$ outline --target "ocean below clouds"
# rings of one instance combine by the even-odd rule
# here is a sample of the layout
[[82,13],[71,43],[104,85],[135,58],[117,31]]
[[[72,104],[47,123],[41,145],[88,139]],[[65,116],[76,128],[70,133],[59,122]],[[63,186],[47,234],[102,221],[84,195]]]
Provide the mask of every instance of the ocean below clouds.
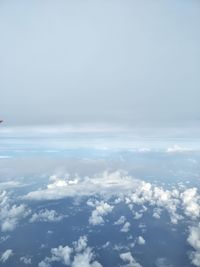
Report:
[[16,134],[11,131],[7,137],[7,131],[2,131],[0,141],[1,145],[0,154],[0,229],[1,233],[0,242],[0,266],[31,266],[48,267],[61,266],[84,267],[114,267],[118,266],[141,267],[179,267],[200,266],[200,185],[200,150],[197,142],[189,138],[173,138],[145,136],[139,137],[132,132],[76,132],[72,133],[67,131],[61,134],[52,133],[48,135],[40,131],[31,135],[26,132]]

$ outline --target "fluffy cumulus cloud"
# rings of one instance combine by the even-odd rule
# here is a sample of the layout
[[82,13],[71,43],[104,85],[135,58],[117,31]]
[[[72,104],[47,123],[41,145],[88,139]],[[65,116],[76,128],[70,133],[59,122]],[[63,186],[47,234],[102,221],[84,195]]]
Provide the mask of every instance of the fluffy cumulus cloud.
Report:
[[125,223],[126,219],[126,217],[125,216],[121,216],[114,224],[116,225],[120,225]]
[[130,229],[131,224],[129,222],[125,222],[123,226],[120,231],[125,233],[129,231]]
[[57,222],[62,220],[63,218],[63,216],[62,215],[58,215],[58,214],[55,210],[51,210],[45,209],[38,212],[39,213],[34,213],[30,219],[30,222]]
[[15,229],[18,224],[19,221],[29,215],[30,212],[24,204],[18,204],[20,205],[13,204],[5,190],[0,195],[0,210],[1,208],[0,217],[0,224],[1,230],[2,232],[11,231]]
[[56,262],[60,262],[66,265],[69,265],[70,263],[70,258],[72,251],[72,249],[68,246],[63,246],[61,245],[56,248],[52,248],[51,251],[51,257],[47,257],[42,261],[39,263],[39,267],[47,267],[51,266],[51,263]]
[[190,189],[186,189],[181,195],[182,203],[184,210],[184,211],[186,215],[195,219],[200,217],[200,197],[197,191],[197,188],[188,188]]
[[123,225],[120,230],[120,231],[125,233],[129,232],[131,224],[130,223],[126,221],[126,217],[125,216],[121,216],[115,223],[114,221],[114,225]]
[[[134,219],[138,220],[138,219],[142,218],[143,214],[144,213],[134,212]],[[129,204],[129,206],[130,206],[130,205]]]
[[200,222],[199,225],[190,227],[189,231],[189,235],[187,240],[190,245],[192,246],[195,251],[191,252],[190,256],[193,264],[196,266],[200,267]]
[[84,250],[85,248],[86,250],[87,244],[87,237],[85,236],[81,236],[78,241],[76,241],[73,243],[75,251],[79,253],[80,252]]
[[125,263],[123,266],[124,267],[142,267],[134,258],[130,252],[126,252],[121,254],[120,255],[121,260]]
[[99,262],[95,261],[95,255],[91,248],[87,246],[87,237],[85,236],[81,236],[78,241],[74,242],[72,247],[67,246],[63,247],[64,246],[60,246],[57,248],[52,248],[51,251],[51,255],[50,257],[46,257],[43,261],[40,262],[38,266],[41,267],[50,267],[52,263],[56,262],[60,262],[65,265],[69,265],[73,267],[102,267],[102,266]]
[[13,252],[12,249],[10,249],[6,250],[6,251],[2,253],[0,260],[1,262],[5,263],[9,258],[13,256]]
[[157,219],[160,219],[162,211],[162,209],[160,208],[154,208],[153,217]]
[[137,243],[140,245],[144,245],[146,243],[145,239],[141,236],[139,236],[137,240]]
[[102,267],[102,266],[99,262],[95,261],[93,261],[94,255],[91,249],[92,248],[87,247],[82,253],[79,253],[74,256],[74,259],[71,266],[74,267]]
[[93,210],[91,215],[89,219],[89,223],[93,225],[95,225],[104,224],[104,220],[103,216],[105,216],[110,213],[113,209],[113,206],[112,206],[105,202],[101,201],[102,202],[98,202],[97,201],[95,210]]
[[20,256],[20,261],[27,265],[31,264],[32,262],[31,258],[27,256],[22,256],[21,258]]
[[[182,219],[182,215],[178,214],[177,210],[180,205],[181,200],[179,191],[174,189],[170,191],[171,190],[164,190],[162,187],[154,186],[152,184],[142,181],[141,182],[140,186],[134,189],[131,194],[130,194],[125,197],[125,202],[126,202],[128,206],[133,205],[141,205],[148,204],[157,208],[162,208],[166,209],[169,213],[170,217],[172,223],[175,224],[180,220]],[[142,212],[146,212],[145,208]]]

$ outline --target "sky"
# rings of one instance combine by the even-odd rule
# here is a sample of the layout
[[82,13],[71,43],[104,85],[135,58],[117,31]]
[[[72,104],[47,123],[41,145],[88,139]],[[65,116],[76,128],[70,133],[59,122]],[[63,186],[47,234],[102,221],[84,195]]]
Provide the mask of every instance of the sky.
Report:
[[0,116],[4,121],[5,125],[13,126],[42,125],[46,124],[101,123],[124,125],[147,124],[155,121],[159,124],[176,123],[200,120],[200,114],[200,77],[199,73],[200,67],[200,2],[196,0],[123,1],[115,0],[106,1],[88,0],[81,1],[21,0],[0,0]]

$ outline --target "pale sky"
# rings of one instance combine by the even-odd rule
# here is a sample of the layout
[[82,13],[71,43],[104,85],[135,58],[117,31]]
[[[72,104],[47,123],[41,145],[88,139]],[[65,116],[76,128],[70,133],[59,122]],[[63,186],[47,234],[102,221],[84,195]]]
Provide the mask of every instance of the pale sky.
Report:
[[0,0],[0,118],[4,119],[6,125],[25,125],[65,123],[112,123],[120,124],[148,123],[153,120],[162,123],[199,120],[200,116],[200,0],[148,0],[144,1],[124,0],[102,1],[90,0],[65,0]]

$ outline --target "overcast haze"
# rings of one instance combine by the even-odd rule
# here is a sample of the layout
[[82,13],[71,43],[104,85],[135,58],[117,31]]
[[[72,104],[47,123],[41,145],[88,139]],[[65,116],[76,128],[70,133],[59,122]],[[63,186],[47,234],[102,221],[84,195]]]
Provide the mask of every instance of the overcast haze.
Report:
[[198,120],[200,112],[200,48],[200,2],[195,0],[147,1],[39,1],[16,1],[0,0],[0,94],[1,98],[0,107],[0,115],[5,121],[6,125],[19,125],[69,123],[111,123],[122,124],[145,123],[152,121],[165,122]]

